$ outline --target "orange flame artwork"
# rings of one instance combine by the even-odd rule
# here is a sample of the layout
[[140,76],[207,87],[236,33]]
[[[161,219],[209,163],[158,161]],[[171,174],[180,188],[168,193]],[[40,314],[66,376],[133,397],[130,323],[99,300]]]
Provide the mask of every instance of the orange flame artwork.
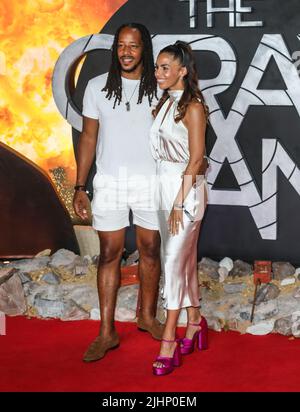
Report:
[[98,32],[115,12],[124,4],[127,0],[26,0],[21,2],[17,0],[1,0],[0,5],[0,138],[2,142],[16,150],[41,167],[47,172],[55,168],[63,168],[69,180],[74,182],[75,176],[75,162],[73,152],[71,133],[71,127],[62,117],[57,109],[52,96],[51,81],[54,66],[61,52],[70,44],[81,37]]

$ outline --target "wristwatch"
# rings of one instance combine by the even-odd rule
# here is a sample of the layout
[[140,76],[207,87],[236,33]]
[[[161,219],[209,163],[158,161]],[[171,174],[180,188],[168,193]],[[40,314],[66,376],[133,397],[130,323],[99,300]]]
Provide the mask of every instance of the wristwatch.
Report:
[[85,185],[75,185],[74,188],[75,191],[83,191],[87,194],[89,194],[89,193],[88,189],[87,191]]
[[184,204],[176,203],[174,203],[173,206],[174,210],[183,210],[184,208]]

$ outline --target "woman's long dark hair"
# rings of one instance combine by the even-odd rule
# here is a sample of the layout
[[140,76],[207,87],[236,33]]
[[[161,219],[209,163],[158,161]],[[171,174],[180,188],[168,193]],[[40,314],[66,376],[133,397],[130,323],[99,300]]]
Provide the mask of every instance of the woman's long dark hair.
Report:
[[154,65],[152,41],[150,34],[146,27],[144,25],[137,23],[128,23],[120,26],[115,35],[112,50],[112,58],[107,80],[105,87],[101,90],[107,92],[106,96],[109,100],[113,97],[115,98],[113,107],[115,108],[116,104],[120,104],[122,97],[121,64],[120,66],[117,52],[117,48],[119,37],[121,30],[127,27],[139,30],[143,45],[142,59],[143,69],[139,89],[138,104],[142,102],[143,96],[148,96],[149,105],[151,105],[153,98],[157,96],[157,84],[154,72],[155,72]]
[[[183,77],[184,85],[184,91],[180,100],[179,100],[177,109],[179,114],[175,117],[175,122],[178,122],[184,118],[188,107],[189,103],[193,101],[201,101],[203,105],[205,111],[206,119],[208,119],[208,110],[203,96],[198,86],[198,78],[196,65],[192,50],[188,43],[181,41],[176,41],[176,43],[168,46],[162,49],[158,54],[165,53],[172,55],[174,59],[179,60],[180,64],[187,68],[187,74]],[[157,106],[153,112],[153,115],[156,116],[163,105],[169,97],[167,89],[165,90]]]

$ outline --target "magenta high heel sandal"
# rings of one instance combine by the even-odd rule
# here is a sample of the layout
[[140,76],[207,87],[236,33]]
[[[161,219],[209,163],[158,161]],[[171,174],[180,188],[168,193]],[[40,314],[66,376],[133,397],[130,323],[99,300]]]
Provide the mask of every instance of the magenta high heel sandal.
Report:
[[192,323],[188,323],[189,325],[196,326],[200,326],[200,330],[195,332],[192,339],[185,338],[181,339],[180,346],[180,351],[182,355],[186,355],[192,353],[194,350],[196,342],[197,342],[198,350],[204,350],[208,349],[208,327],[206,319],[202,316],[199,324]]
[[178,340],[170,340],[162,339],[162,341],[171,343],[173,342],[177,342],[173,357],[158,356],[155,361],[161,362],[160,363],[164,366],[160,367],[153,366],[153,374],[157,376],[161,376],[166,375],[170,373],[174,370],[174,367],[178,367],[180,366],[182,362],[181,358],[181,354],[179,345]]

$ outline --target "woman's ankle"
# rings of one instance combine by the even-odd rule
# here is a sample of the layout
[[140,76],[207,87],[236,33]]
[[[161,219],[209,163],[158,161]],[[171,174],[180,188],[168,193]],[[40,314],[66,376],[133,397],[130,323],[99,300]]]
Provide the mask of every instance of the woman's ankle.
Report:
[[173,355],[177,345],[177,343],[174,339],[174,341],[163,341],[162,339],[160,347],[160,355],[165,356],[171,356]]
[[189,314],[188,318],[188,322],[187,325],[191,324],[195,325],[199,325],[201,321],[202,317],[201,318],[201,313],[199,312],[197,313],[195,313]]
[[165,330],[162,337],[162,340],[167,341],[173,342],[176,341],[176,329],[174,330]]

